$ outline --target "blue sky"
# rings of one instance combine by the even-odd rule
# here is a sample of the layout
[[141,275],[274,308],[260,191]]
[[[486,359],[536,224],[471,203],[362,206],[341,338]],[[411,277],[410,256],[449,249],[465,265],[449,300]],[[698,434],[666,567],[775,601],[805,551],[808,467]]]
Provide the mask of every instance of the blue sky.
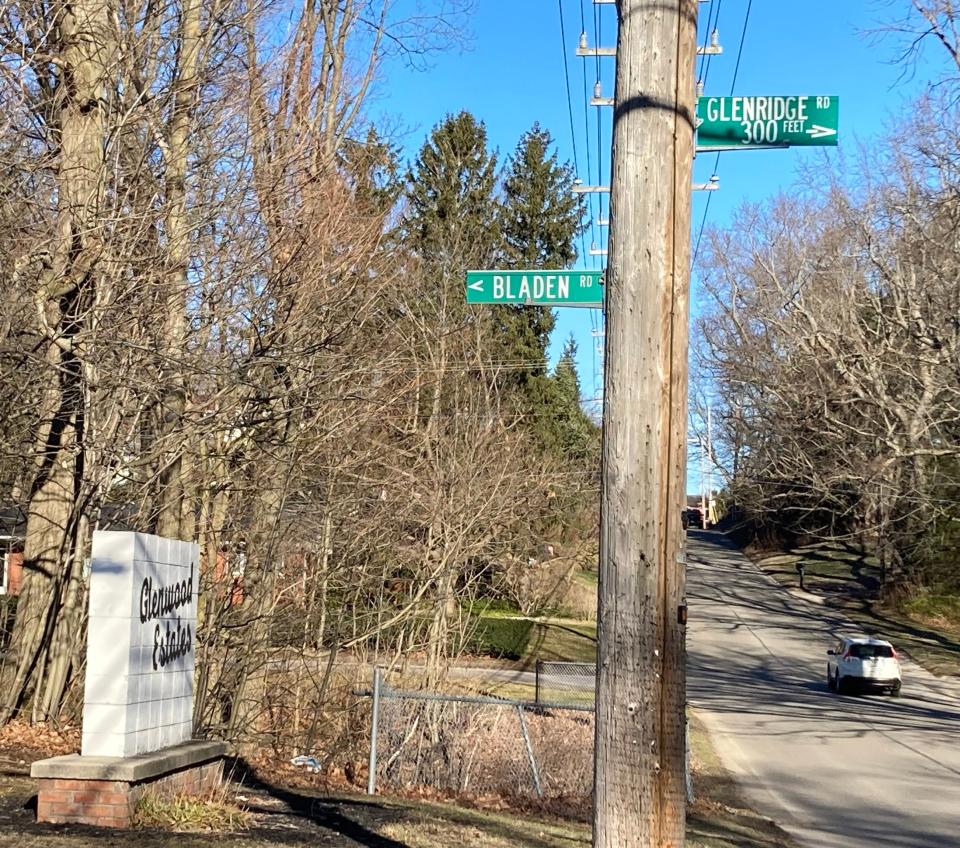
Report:
[[[610,109],[584,108],[584,70],[588,98],[598,77],[597,60],[574,56],[583,19],[590,44],[615,45],[616,8],[581,0],[478,0],[476,13],[471,17],[467,48],[433,56],[429,70],[416,72],[394,61],[386,68],[377,107],[406,129],[401,139],[406,156],[412,157],[432,127],[450,113],[467,108],[486,124],[491,145],[505,160],[521,134],[536,121],[552,132],[562,158],[576,161],[580,178],[590,184],[609,182]],[[907,13],[908,0],[753,0],[734,93],[743,95],[804,94],[840,96],[840,150],[881,135],[925,85],[940,57],[933,51],[910,78],[903,79],[903,67],[894,62],[901,45],[893,39],[869,34],[895,15]],[[804,161],[819,161],[824,149],[809,151],[794,149],[724,153],[718,168],[721,188],[711,198],[707,225],[723,226],[745,201],[756,201],[797,186],[797,167]],[[710,58],[705,95],[729,95],[749,0],[713,0],[700,6],[701,44],[705,39],[707,15],[715,20],[724,54]],[[551,352],[554,357],[570,332],[577,338],[582,387],[587,399],[598,393],[594,375],[599,377],[592,333],[602,322],[595,310],[560,309]],[[707,181],[713,170],[715,154],[701,154],[695,163],[695,182]],[[600,58],[599,76],[606,95],[613,92],[614,59]],[[698,233],[708,193],[696,192],[693,198],[693,239]],[[575,141],[572,135],[564,70],[564,52],[569,68]],[[594,240],[601,247],[606,230],[595,229],[586,233],[585,248]],[[692,309],[699,309],[698,280],[693,277]],[[596,268],[600,258],[588,257],[577,266]],[[561,6],[566,39],[561,41]]]

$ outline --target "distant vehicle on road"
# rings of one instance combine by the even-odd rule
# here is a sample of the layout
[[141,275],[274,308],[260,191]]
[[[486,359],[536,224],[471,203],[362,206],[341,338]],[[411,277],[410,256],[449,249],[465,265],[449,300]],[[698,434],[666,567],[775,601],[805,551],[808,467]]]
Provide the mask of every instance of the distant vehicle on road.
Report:
[[827,681],[829,689],[843,694],[855,688],[887,691],[894,696],[899,696],[902,683],[901,667],[894,647],[887,641],[865,636],[842,636],[834,648],[828,650]]
[[697,528],[702,528],[703,516],[701,509],[698,507],[688,507],[684,510],[688,525]]

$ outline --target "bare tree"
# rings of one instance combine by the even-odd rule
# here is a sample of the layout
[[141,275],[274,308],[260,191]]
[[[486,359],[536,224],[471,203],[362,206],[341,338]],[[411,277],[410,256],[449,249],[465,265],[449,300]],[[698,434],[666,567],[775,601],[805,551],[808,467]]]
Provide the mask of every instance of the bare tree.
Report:
[[781,515],[781,523],[835,538],[864,528],[877,548],[889,588],[918,578],[903,569],[910,543],[941,512],[934,466],[958,454],[949,430],[960,409],[957,374],[960,339],[954,318],[957,305],[957,170],[944,136],[955,117],[943,111],[944,124],[933,121],[934,110],[926,110],[914,137],[925,139],[915,146],[894,146],[881,162],[868,163],[869,174],[885,173],[883,181],[862,176],[867,187],[858,198],[835,182],[822,202],[780,198],[765,207],[744,209],[734,230],[714,236],[706,279],[716,307],[703,322],[703,365],[713,373],[722,396],[724,437],[736,462],[735,491],[758,511]]

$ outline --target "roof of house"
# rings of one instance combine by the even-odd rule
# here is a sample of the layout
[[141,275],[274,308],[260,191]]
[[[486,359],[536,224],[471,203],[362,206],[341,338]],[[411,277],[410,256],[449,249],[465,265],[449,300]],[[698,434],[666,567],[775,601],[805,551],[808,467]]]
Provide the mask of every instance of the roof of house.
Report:
[[[135,505],[131,503],[108,503],[101,506],[98,525],[99,529],[120,530],[138,530],[143,529],[137,525],[137,510]],[[19,506],[0,507],[0,537],[23,539],[26,533],[27,513]]]
[[25,535],[26,525],[26,513],[18,506],[0,507],[0,537],[11,537],[20,538]]

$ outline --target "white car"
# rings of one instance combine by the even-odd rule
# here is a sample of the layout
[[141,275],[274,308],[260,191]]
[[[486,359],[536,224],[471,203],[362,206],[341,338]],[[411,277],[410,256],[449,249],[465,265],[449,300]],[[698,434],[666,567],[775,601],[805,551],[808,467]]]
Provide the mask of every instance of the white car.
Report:
[[865,636],[843,636],[833,649],[828,650],[827,681],[829,689],[843,694],[855,687],[888,690],[892,696],[899,696],[902,682],[901,668],[895,648],[887,641]]

